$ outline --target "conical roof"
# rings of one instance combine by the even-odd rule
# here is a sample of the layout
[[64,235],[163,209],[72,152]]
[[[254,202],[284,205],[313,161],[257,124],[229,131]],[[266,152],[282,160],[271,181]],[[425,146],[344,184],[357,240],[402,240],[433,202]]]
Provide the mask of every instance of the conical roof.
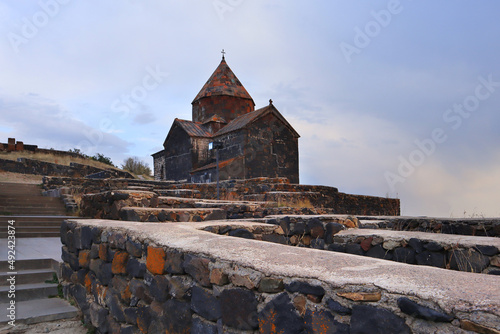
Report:
[[226,95],[227,96],[232,96],[247,99],[253,100],[247,91],[235,75],[227,64],[224,58],[223,58],[220,64],[205,84],[193,101],[194,102],[202,98],[206,97]]

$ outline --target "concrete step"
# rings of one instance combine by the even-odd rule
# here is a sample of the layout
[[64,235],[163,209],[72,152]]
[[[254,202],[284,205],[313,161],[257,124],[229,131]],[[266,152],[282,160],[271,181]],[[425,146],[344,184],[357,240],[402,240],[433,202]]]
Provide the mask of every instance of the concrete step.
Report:
[[[20,260],[16,260],[15,265],[15,270],[29,270],[40,269],[57,268],[59,264],[55,260],[48,258],[43,259],[38,259]],[[12,270],[9,270],[9,263],[6,261],[0,261],[0,272],[7,272]]]
[[[38,283],[53,280],[55,272],[53,269],[39,269],[19,270],[18,271],[16,267],[15,282],[16,285],[21,284],[27,284]],[[8,279],[12,276],[9,272],[0,272],[0,286],[5,286],[9,285]]]
[[[71,305],[65,300],[57,298],[35,299],[33,300],[16,302],[15,319],[16,323],[23,323],[28,324],[51,321],[76,317],[78,314],[78,309]],[[7,316],[8,312],[0,312],[0,324],[7,324],[10,320]],[[1,310],[7,310],[10,305],[4,302],[0,307]]]
[[200,198],[200,191],[198,190],[186,189],[161,189],[155,191],[161,196],[171,196],[175,197],[192,198]]
[[[47,226],[48,225],[39,225],[41,226],[35,225],[36,226],[30,225],[15,225],[15,230],[17,235],[17,232],[59,232],[60,227],[60,223],[55,223],[55,224]],[[9,227],[5,226],[0,226],[0,233],[7,233]]]
[[176,208],[172,209],[166,208],[154,208],[132,207],[125,207],[120,210],[120,216],[123,220],[132,221],[155,222],[197,222],[211,220],[217,220],[226,219],[227,214],[226,210],[215,208]]
[[[16,302],[53,297],[58,295],[58,283],[33,283],[31,284],[16,284],[15,289],[15,300]],[[0,286],[0,303],[9,303],[11,299],[9,296],[9,286]]]
[[[14,219],[15,221],[14,226],[17,228],[36,226],[57,227],[59,227],[63,220],[42,221],[21,221]],[[5,221],[0,220],[0,229],[7,226],[7,222],[8,220],[3,220]]]
[[[16,238],[56,238],[60,237],[60,232],[16,232]],[[4,232],[0,234],[0,238],[7,238],[8,234]]]

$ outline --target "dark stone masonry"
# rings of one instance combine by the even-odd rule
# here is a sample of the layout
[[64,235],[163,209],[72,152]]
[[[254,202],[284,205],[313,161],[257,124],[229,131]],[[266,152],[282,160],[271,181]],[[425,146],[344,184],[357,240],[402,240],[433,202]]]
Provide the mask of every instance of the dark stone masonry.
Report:
[[[432,297],[429,286],[440,284],[431,277],[415,296],[398,288],[390,288],[390,282],[373,284],[367,283],[374,278],[356,276],[342,284],[335,283],[341,276],[322,278],[316,274],[327,257],[302,248],[300,257],[315,255],[316,259],[308,270],[293,270],[293,276],[284,275],[279,260],[265,267],[248,265],[267,252],[256,245],[256,258],[227,260],[232,256],[217,251],[222,245],[232,254],[234,245],[232,237],[221,245],[223,236],[210,237],[210,233],[193,230],[192,237],[198,239],[199,245],[191,245],[177,237],[188,232],[185,227],[161,229],[165,234],[157,233],[161,224],[83,220],[66,222],[61,227],[61,237],[63,244],[63,259],[62,274],[64,295],[74,300],[82,311],[85,322],[91,324],[101,333],[426,333],[430,332],[451,333],[467,333],[460,328],[482,333],[498,333],[500,304],[491,300],[483,300],[486,305],[465,306],[478,301],[467,300],[467,295],[453,294],[457,299],[453,306]],[[290,238],[310,229],[316,234],[324,236],[339,230],[337,224],[344,226],[358,223],[354,217],[347,217],[320,231],[318,221],[310,224],[288,220],[270,227],[283,229],[285,235]],[[214,225],[205,229],[229,232],[237,230],[229,225]],[[254,247],[255,240],[249,240],[241,246],[245,249]],[[436,252],[437,246],[424,243],[420,249],[432,248]],[[205,244],[214,251],[201,251]],[[486,288],[483,283],[478,288],[484,292]],[[169,246],[160,244],[158,240],[164,240]],[[346,255],[335,262],[350,258]],[[167,238],[168,231],[175,234]],[[432,272],[426,269],[424,276]],[[421,294],[429,296],[422,300]]]

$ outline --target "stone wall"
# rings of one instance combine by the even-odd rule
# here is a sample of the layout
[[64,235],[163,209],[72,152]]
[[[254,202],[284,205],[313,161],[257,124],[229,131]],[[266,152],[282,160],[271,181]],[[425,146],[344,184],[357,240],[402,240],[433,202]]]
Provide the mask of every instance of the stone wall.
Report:
[[204,230],[214,233],[238,237],[260,240],[294,246],[318,249],[395,261],[415,265],[423,265],[454,270],[495,275],[500,275],[500,239],[494,238],[469,239],[461,236],[447,236],[417,232],[395,233],[391,231],[360,230],[349,230],[359,227],[359,221],[356,217],[335,215],[329,216],[324,215],[315,217],[305,216],[284,216],[268,217],[264,221],[278,227],[264,229],[260,226],[247,228],[236,226],[208,227]]
[[497,333],[500,329],[500,292],[494,276],[476,274],[472,280],[469,273],[445,271],[430,267],[411,267],[404,264],[343,254],[234,238],[199,231],[207,225],[160,224],[81,220],[62,223],[61,230],[64,263],[62,267],[63,290],[66,298],[74,299],[83,314],[84,322],[98,328],[103,333],[283,333],[470,333]]

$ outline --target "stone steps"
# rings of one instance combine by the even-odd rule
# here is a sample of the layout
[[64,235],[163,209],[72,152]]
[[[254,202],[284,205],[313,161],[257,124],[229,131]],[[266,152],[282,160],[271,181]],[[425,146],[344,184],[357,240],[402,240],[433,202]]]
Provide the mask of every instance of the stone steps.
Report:
[[[6,261],[0,261],[0,309],[7,311],[0,313],[0,325],[7,324],[11,319],[8,318],[8,308],[11,307],[11,300],[15,300],[15,323],[34,323],[77,317],[78,310],[63,299],[49,297],[58,295],[58,283],[53,282],[54,277],[59,264],[55,261],[51,259],[33,259],[29,260],[16,260],[14,270],[9,270],[9,263]],[[7,279],[15,275],[15,298],[10,298],[9,294],[10,284]]]
[[68,218],[75,218],[70,216],[0,216],[0,238],[8,238],[8,220],[14,220],[15,234],[16,238],[27,238],[50,237],[60,237],[60,226],[63,221]]

